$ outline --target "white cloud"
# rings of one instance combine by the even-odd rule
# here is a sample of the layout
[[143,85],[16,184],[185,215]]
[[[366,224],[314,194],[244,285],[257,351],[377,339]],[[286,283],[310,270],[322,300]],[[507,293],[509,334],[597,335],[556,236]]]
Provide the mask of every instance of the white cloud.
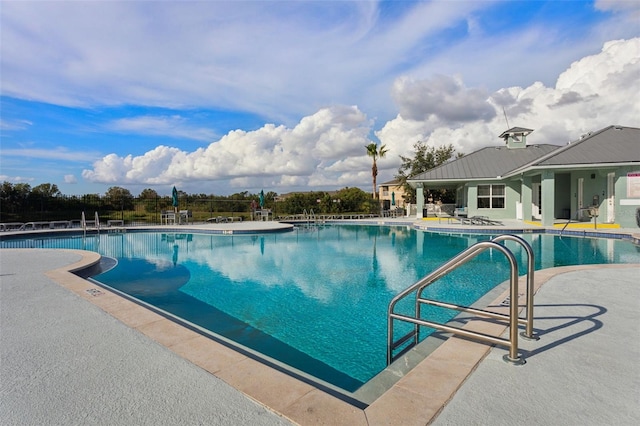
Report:
[[370,105],[368,110],[389,112],[388,89],[399,62],[406,68],[429,61],[429,55],[424,55],[428,37],[467,21],[470,14],[489,8],[492,2],[459,2],[453,8],[447,2],[405,3],[397,15],[388,16],[378,2],[306,2],[303,7],[297,2],[219,2],[44,2],[25,2],[5,2],[1,11],[3,31],[3,93],[10,96],[70,106],[115,105],[142,105],[175,108],[195,106],[252,112],[273,120],[292,122],[327,105],[348,104],[364,95]]
[[364,157],[372,122],[357,107],[336,106],[322,109],[313,115],[304,118],[293,128],[268,124],[257,130],[248,132],[239,130],[230,132],[219,140],[192,152],[186,152],[174,147],[160,146],[139,156],[119,156],[111,153],[93,164],[93,170],[85,170],[82,174],[85,179],[94,182],[126,184],[169,184],[175,182],[189,182],[233,179],[232,183],[236,185],[259,184],[269,177],[269,182],[278,186],[294,184],[300,185],[324,182],[331,185],[340,180],[340,171],[331,170],[331,166],[346,158],[357,156]]
[[424,120],[433,115],[442,122],[454,123],[481,120],[488,120],[495,116],[495,110],[486,102],[488,95],[486,90],[474,88],[466,88],[460,79],[448,76],[439,75],[432,78],[418,81],[404,77],[398,78],[395,82],[392,89],[392,95],[400,110],[400,115],[404,118],[415,120]]
[[84,162],[93,161],[100,156],[95,152],[88,151],[82,152],[76,151],[72,151],[64,147],[59,147],[54,149],[28,148],[6,149],[2,149],[2,156],[11,157],[22,157],[34,159],[43,159],[69,161],[77,161]]
[[33,124],[33,123],[27,120],[8,120],[0,118],[0,129],[7,131],[8,130],[23,130],[27,128]]
[[31,177],[17,176],[11,176],[0,174],[0,180],[15,183],[27,183],[35,181],[35,179]]
[[[556,89],[563,92],[571,92],[578,93],[584,96],[598,96],[602,90],[612,90],[619,95],[620,91],[630,90],[630,93],[640,93],[634,90],[640,85],[638,69],[640,62],[640,39],[636,38],[632,40],[616,40],[605,43],[600,54],[585,57],[573,63],[570,68],[559,76],[556,85]],[[638,97],[633,96],[629,99],[638,103]]]
[[66,174],[68,175],[64,175],[64,183],[69,184],[77,184],[78,182],[76,177],[72,174]]
[[637,1],[631,0],[595,0],[595,8],[599,10],[620,12],[621,11],[640,11],[640,5]]
[[[485,103],[494,110],[489,120],[481,116],[474,120],[461,123],[454,120],[433,120],[439,113],[439,106],[430,107],[420,102],[402,102],[401,108],[407,117],[419,117],[431,111],[430,120],[413,120],[400,116],[388,122],[375,135],[395,152],[412,152],[411,147],[416,141],[423,140],[436,147],[451,144],[460,152],[469,153],[485,146],[501,144],[497,136],[507,128],[502,108],[506,111],[509,126],[520,126],[536,129],[529,139],[529,143],[542,143],[563,144],[588,131],[597,130],[612,124],[640,126],[640,99],[629,94],[640,93],[640,37],[628,40],[611,41],[605,44],[600,53],[585,57],[575,62],[559,76],[555,87],[548,87],[538,81],[527,87],[510,87],[491,93]],[[428,99],[432,94],[433,79],[411,82],[410,86],[416,88],[413,98],[419,100],[424,92]],[[441,89],[440,97],[434,97],[431,102],[448,102],[446,89]],[[450,89],[455,93],[462,84]]]
[[[467,88],[460,78],[442,77],[419,80],[400,79],[396,94],[402,113],[374,134],[389,148],[388,156],[379,160],[380,182],[394,175],[400,163],[399,155],[411,155],[413,144],[421,139],[436,147],[452,144],[458,152],[470,153],[484,146],[499,145],[498,135],[508,127],[503,113],[504,108],[510,126],[521,126],[536,129],[529,139],[530,143],[563,144],[583,133],[613,124],[637,126],[640,115],[640,101],[628,93],[640,93],[640,57],[640,38],[606,43],[601,52],[575,62],[559,76],[555,87],[548,87],[539,82],[526,87],[508,87],[489,94],[480,89]],[[209,181],[228,181],[230,186],[240,188],[270,187],[281,193],[297,188],[359,186],[365,188],[369,186],[371,161],[364,153],[373,122],[356,106],[336,106],[320,109],[291,128],[281,125],[268,124],[254,131],[234,130],[205,147],[189,152],[174,147],[160,146],[139,156],[121,156],[111,154],[94,163],[93,169],[83,171],[83,178],[93,182],[128,184],[171,184],[177,182],[188,184]]]
[[194,128],[188,124],[188,120],[178,115],[172,116],[144,116],[129,118],[118,119],[106,124],[104,128],[108,131],[149,135],[157,135],[165,137],[170,137],[203,141],[211,141],[217,136],[213,130],[204,128]]

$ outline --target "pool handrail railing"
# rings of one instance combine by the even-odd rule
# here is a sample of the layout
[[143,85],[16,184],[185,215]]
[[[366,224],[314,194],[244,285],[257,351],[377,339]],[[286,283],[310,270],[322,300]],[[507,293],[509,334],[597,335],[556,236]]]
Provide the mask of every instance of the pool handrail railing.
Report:
[[492,241],[497,242],[508,240],[516,242],[522,246],[527,255],[526,291],[526,311],[525,309],[526,326],[525,331],[521,333],[522,337],[528,340],[538,340],[539,336],[533,331],[534,305],[534,286],[535,282],[534,278],[535,270],[535,256],[532,248],[528,242],[519,236],[511,234],[503,234],[492,239]]
[[[537,339],[533,332],[533,279],[534,259],[533,251],[527,242],[520,238],[512,235],[502,235],[491,240],[477,243],[461,252],[434,271],[395,296],[389,304],[388,313],[387,366],[419,343],[419,331],[421,326],[428,327],[463,336],[472,339],[508,347],[510,352],[502,358],[506,361],[515,364],[525,364],[524,359],[518,355],[518,323],[526,324],[526,331],[521,335],[529,339]],[[494,249],[504,254],[510,264],[510,281],[509,314],[505,314],[422,298],[422,291],[431,284],[488,249]],[[462,328],[426,320],[421,318],[421,304],[427,304],[474,314],[491,318],[508,321],[510,330],[508,339],[468,330]],[[518,242],[526,249],[528,260],[527,277],[526,318],[519,318],[518,313],[519,308],[518,303],[518,265],[514,255],[510,250],[499,242],[505,240],[512,240]],[[416,296],[414,316],[403,315],[395,312],[395,307],[398,302],[414,292]],[[414,325],[413,329],[408,333],[394,341],[394,320],[408,322]],[[405,344],[408,340],[412,340],[411,344],[407,345],[398,354],[394,355],[395,350]]]
[[[86,212],[82,211],[81,218],[81,227],[83,231],[83,235],[86,236],[86,232],[88,227],[88,223],[93,222],[91,221],[87,221],[86,218],[85,213]],[[94,224],[95,228],[99,233],[100,229],[100,223],[99,216],[97,211],[95,211],[94,220]]]

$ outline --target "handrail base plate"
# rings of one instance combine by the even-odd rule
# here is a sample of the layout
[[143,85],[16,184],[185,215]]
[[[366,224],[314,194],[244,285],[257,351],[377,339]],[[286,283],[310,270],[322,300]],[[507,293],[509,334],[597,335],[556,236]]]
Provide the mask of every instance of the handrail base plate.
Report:
[[527,335],[525,331],[524,331],[520,333],[520,336],[524,339],[530,341],[537,341],[541,339],[537,333],[532,333],[532,335]]
[[512,358],[507,354],[506,353],[503,357],[503,360],[508,363],[516,366],[523,365],[527,362],[526,361],[524,358],[520,357],[514,359]]

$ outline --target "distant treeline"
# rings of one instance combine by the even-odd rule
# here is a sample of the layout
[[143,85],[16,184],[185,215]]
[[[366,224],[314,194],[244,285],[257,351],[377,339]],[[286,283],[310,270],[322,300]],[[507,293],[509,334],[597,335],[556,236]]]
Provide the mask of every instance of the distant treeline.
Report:
[[[191,211],[194,221],[203,221],[215,216],[239,216],[246,220],[252,219],[252,210],[259,207],[260,194],[253,194],[246,191],[226,196],[210,194],[189,194],[178,190],[178,206],[174,208],[171,196],[160,196],[154,189],[145,189],[136,197],[128,190],[118,186],[109,188],[105,195],[91,194],[76,196],[63,195],[55,184],[43,184],[33,187],[25,183],[14,184],[4,181],[0,190],[0,222],[19,222],[63,220],[78,219],[83,211],[90,216],[96,212],[104,219],[119,219],[131,224],[159,223],[161,212],[174,209]],[[274,217],[299,214],[313,210],[317,214],[344,213],[377,213],[380,205],[367,193],[358,188],[346,188],[330,193],[321,191],[294,193],[279,197],[277,193],[271,191],[264,194],[264,208],[272,211]]]

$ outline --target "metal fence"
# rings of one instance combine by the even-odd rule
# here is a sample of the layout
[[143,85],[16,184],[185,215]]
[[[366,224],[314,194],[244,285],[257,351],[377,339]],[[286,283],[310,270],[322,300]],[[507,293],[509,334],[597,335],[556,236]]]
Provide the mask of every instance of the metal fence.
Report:
[[87,195],[89,196],[28,197],[21,199],[0,199],[0,222],[19,222],[79,220],[83,212],[89,217],[93,217],[96,211],[101,220],[121,220],[127,225],[149,225],[161,223],[162,212],[178,210],[189,210],[190,220],[197,222],[205,222],[209,219],[221,216],[241,218],[241,220],[250,220],[252,216],[252,201],[248,199],[235,200],[221,197],[199,198],[184,197],[177,207],[172,206],[172,197],[133,198],[112,198],[104,196]]

